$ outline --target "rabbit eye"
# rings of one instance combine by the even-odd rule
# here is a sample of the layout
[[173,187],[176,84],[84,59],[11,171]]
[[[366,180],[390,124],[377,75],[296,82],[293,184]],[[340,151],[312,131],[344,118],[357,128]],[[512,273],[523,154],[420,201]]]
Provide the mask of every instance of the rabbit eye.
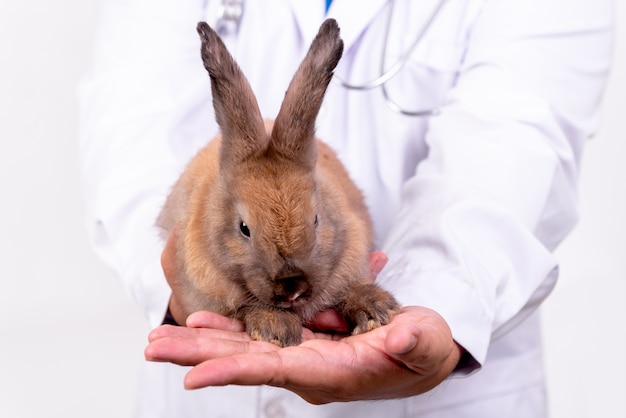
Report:
[[318,216],[317,214],[315,215],[314,226],[317,227],[318,225]]
[[245,222],[241,222],[240,225],[240,230],[243,235],[248,238],[250,237],[250,231],[246,223]]

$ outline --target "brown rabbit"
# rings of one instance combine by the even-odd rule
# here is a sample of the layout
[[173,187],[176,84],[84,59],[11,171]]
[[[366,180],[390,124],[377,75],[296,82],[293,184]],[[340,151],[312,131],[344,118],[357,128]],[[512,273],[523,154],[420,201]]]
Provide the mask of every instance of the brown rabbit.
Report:
[[264,122],[251,87],[218,35],[204,22],[199,23],[197,29],[202,41],[201,54],[204,65],[210,75],[215,113],[221,133],[195,156],[172,190],[157,222],[168,235],[177,224],[177,270],[188,286],[182,298],[191,311],[208,310],[242,320],[252,338],[284,346],[300,344],[303,324],[321,310],[335,307],[357,334],[387,323],[399,307],[394,297],[369,281],[368,255],[372,248],[372,225],[362,196],[331,149],[314,137],[314,126],[326,89],[344,48],[335,20],[327,20],[323,24],[290,84],[275,122]]

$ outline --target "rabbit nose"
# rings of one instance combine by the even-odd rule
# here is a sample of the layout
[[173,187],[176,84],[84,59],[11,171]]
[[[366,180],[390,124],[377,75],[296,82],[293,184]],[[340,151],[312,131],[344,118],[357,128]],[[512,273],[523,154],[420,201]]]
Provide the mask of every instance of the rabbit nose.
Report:
[[309,284],[305,275],[301,272],[292,272],[289,274],[277,277],[275,281],[274,294],[275,300],[280,303],[291,303],[300,299],[304,299],[309,292]]
[[280,279],[279,280],[280,285],[282,289],[282,293],[289,301],[293,301],[299,298],[308,289],[308,285],[304,276],[293,276]]

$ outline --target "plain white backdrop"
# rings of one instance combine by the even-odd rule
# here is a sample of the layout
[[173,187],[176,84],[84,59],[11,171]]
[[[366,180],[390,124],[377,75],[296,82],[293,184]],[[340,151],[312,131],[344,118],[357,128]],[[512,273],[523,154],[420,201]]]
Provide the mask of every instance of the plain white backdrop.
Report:
[[[68,417],[130,417],[149,326],[113,274],[104,267],[88,247],[83,226],[83,215],[77,170],[77,117],[75,86],[90,60],[90,48],[99,2],[74,0],[21,2],[0,0],[0,269],[0,418]],[[559,251],[562,273],[558,286],[543,308],[547,368],[552,418],[626,418],[626,134],[626,27],[626,3],[618,4],[615,64],[604,102],[604,115],[601,133],[588,143],[581,176],[581,222]]]

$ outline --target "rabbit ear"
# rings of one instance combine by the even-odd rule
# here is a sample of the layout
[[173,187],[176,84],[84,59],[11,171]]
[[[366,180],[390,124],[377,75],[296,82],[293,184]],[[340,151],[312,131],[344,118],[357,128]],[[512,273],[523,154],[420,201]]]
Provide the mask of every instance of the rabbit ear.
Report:
[[266,151],[269,140],[256,98],[246,78],[217,33],[205,23],[206,22],[201,22],[196,26],[202,42],[201,51],[202,60],[211,80],[213,103],[217,123],[220,127],[222,134],[221,156],[222,166],[243,161],[253,155]]
[[276,118],[271,135],[270,150],[308,167],[313,167],[316,159],[314,132],[316,119],[322,103],[328,84],[332,78],[333,72],[343,52],[343,43],[339,36],[339,28],[335,20],[327,19],[321,26],[306,55],[295,74],[288,88],[279,112]]

